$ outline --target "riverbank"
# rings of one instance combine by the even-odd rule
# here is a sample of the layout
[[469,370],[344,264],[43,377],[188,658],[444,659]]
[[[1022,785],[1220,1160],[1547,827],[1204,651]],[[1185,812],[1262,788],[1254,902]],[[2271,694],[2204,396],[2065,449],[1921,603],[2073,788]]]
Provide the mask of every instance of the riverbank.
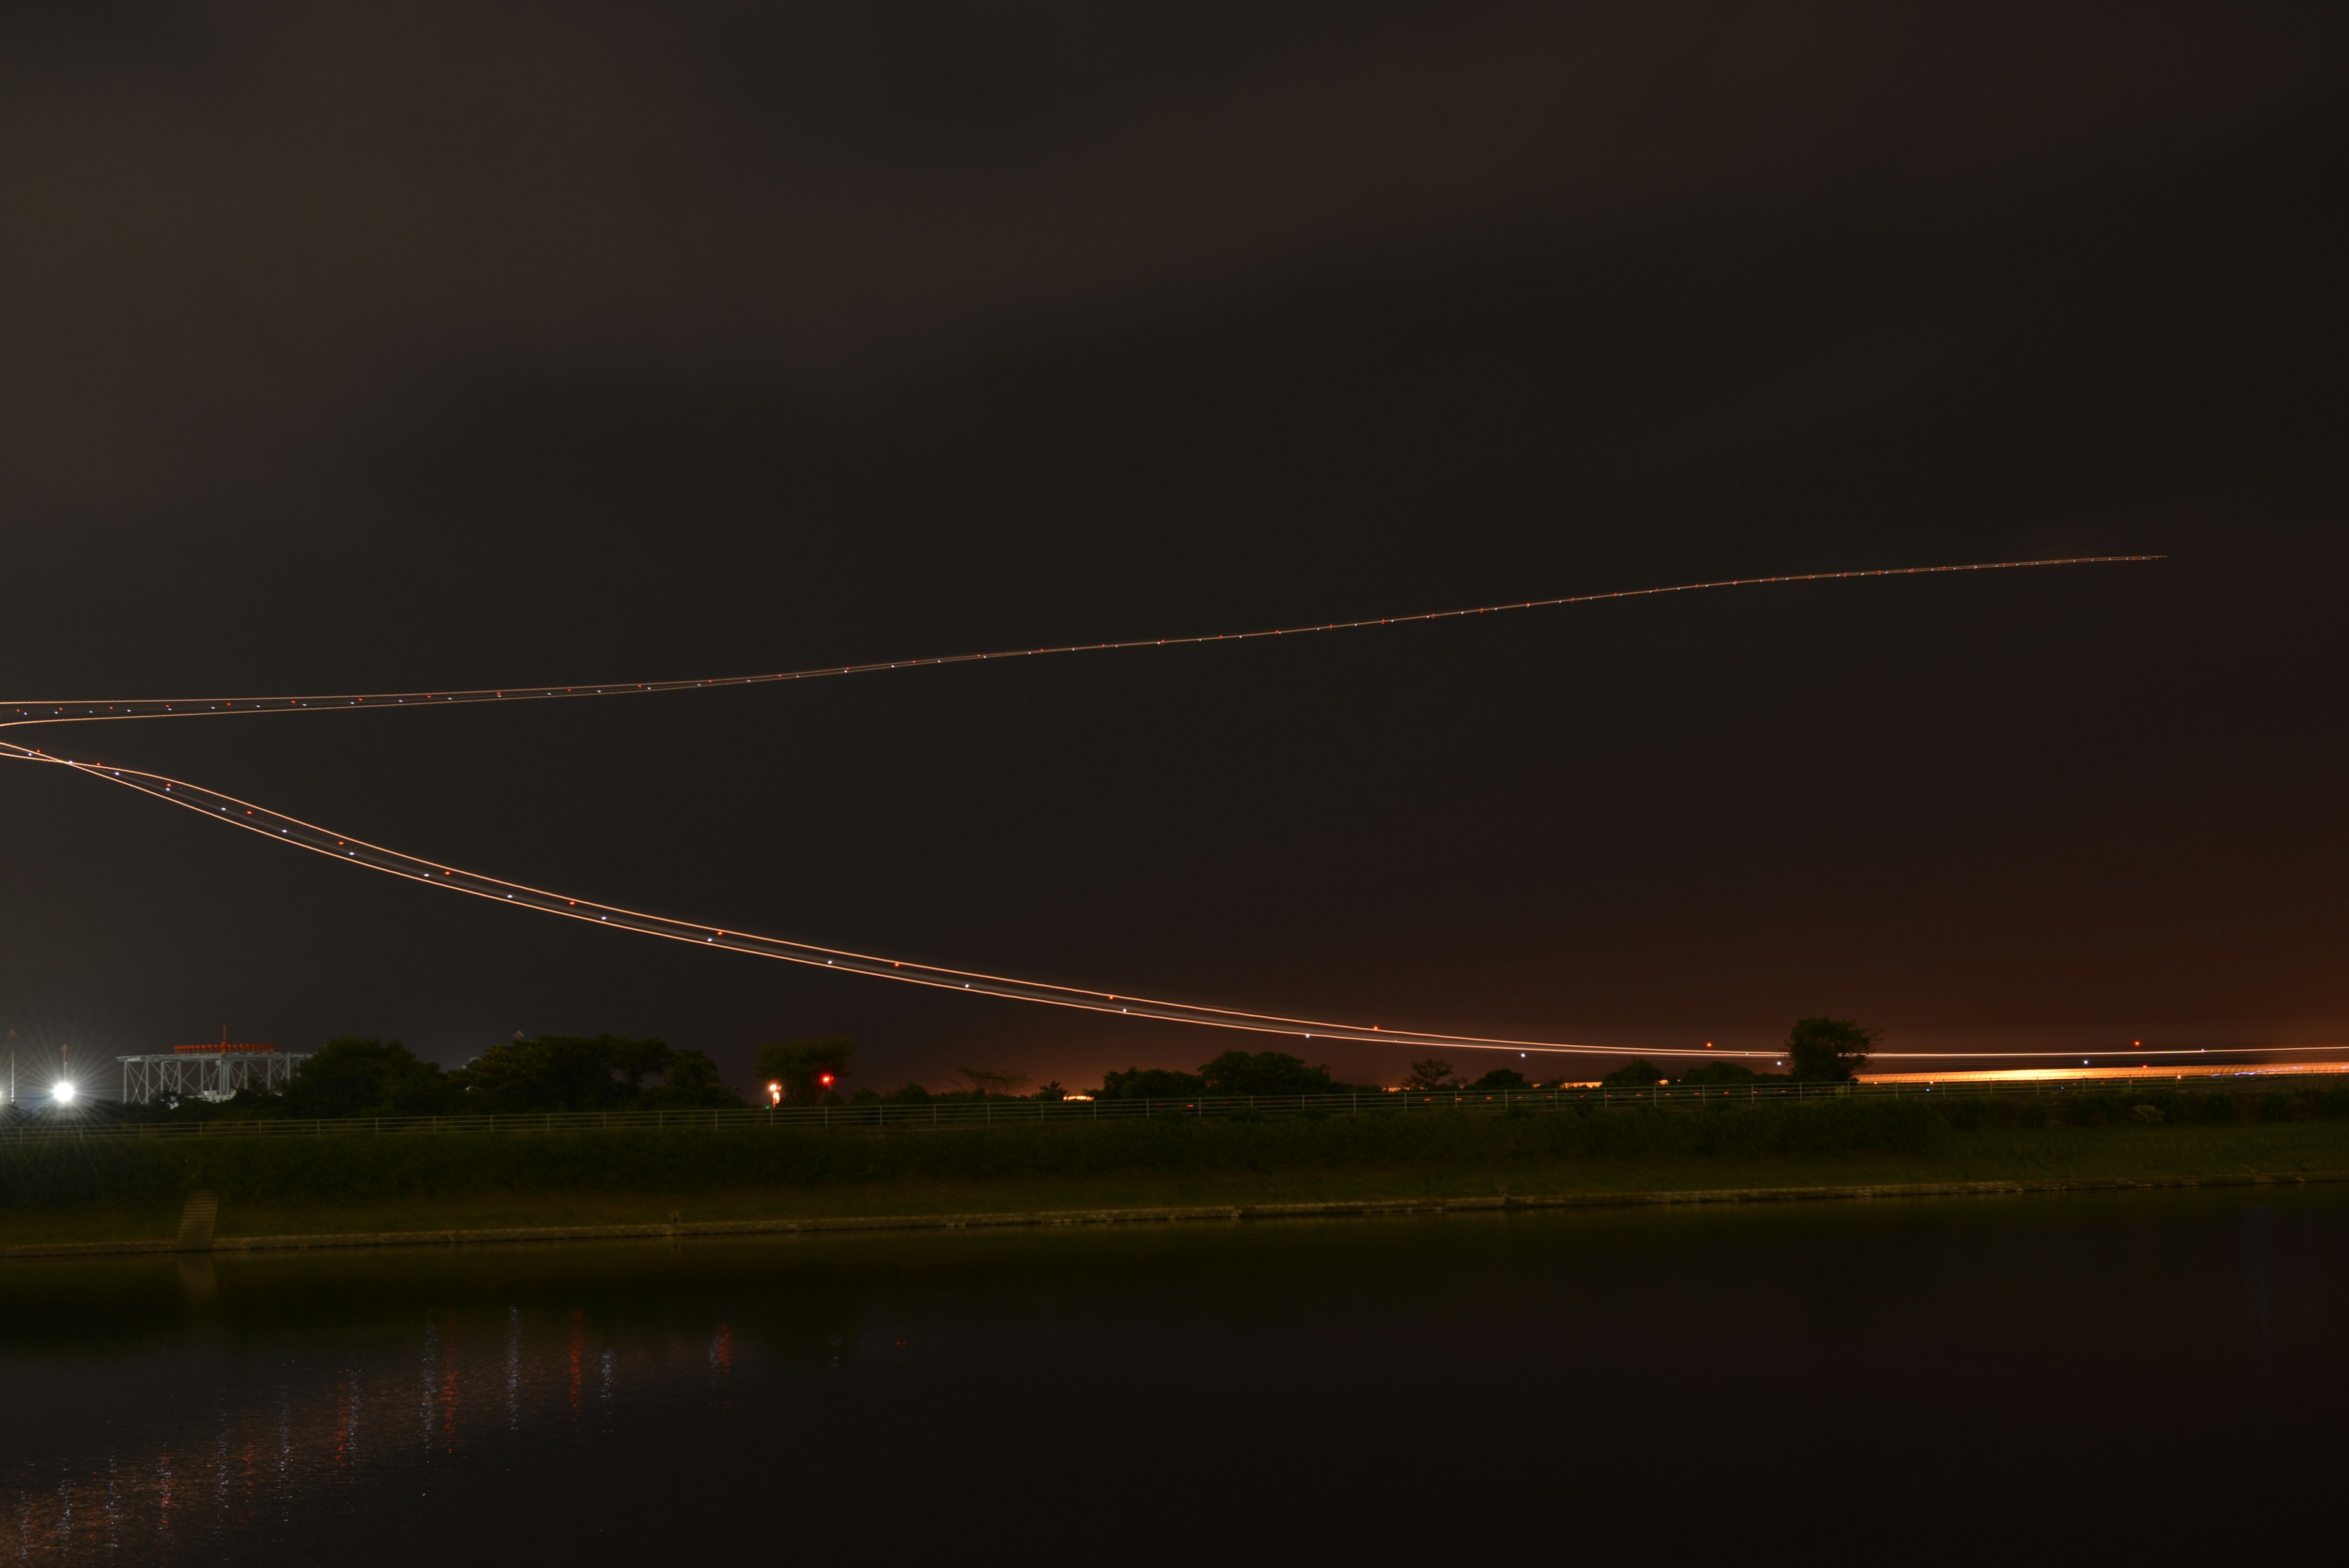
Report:
[[[205,1178],[221,1199],[213,1249],[504,1241],[999,1224],[1060,1224],[1654,1202],[1741,1201],[1973,1191],[2066,1190],[2323,1178],[2349,1170],[2349,1122],[2325,1120],[2228,1127],[2055,1126],[1958,1132],[1922,1127],[1826,1127],[1849,1140],[1868,1132],[1878,1145],[1763,1152],[1582,1153],[1542,1124],[1480,1123],[1383,1152],[1418,1158],[1344,1159],[1381,1150],[1323,1127],[1278,1137],[1278,1129],[1189,1129],[1202,1137],[1045,1149],[1056,1169],[1033,1168],[1034,1147],[982,1149],[1001,1168],[994,1174],[954,1172],[974,1151],[894,1151],[883,1159],[950,1168],[832,1179],[714,1183],[690,1144],[666,1149],[668,1182],[479,1182],[495,1170],[543,1179],[630,1170],[645,1151],[555,1149],[534,1138],[522,1158],[479,1162],[480,1141],[402,1139],[362,1161],[392,1193],[368,1194],[352,1157],[309,1143],[274,1147],[264,1165],[181,1166],[164,1189],[0,1210],[0,1259],[94,1250],[170,1251],[186,1191]],[[331,1160],[332,1189],[306,1200],[294,1189],[305,1161]],[[1817,1126],[1778,1130],[1791,1142],[1819,1141]],[[1678,1144],[1689,1129],[1650,1129]]]

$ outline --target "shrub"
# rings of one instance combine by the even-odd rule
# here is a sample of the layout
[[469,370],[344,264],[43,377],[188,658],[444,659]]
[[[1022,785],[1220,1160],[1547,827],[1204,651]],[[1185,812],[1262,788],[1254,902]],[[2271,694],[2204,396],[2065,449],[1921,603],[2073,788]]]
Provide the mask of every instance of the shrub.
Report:
[[2132,1119],[2138,1123],[2149,1125],[2162,1123],[2165,1119],[2164,1111],[2160,1106],[2147,1103],[2141,1103],[2133,1107],[2131,1114]]
[[1199,1074],[1209,1093],[1220,1096],[1249,1096],[1318,1095],[1333,1093],[1333,1081],[1328,1066],[1307,1064],[1301,1058],[1278,1052],[1248,1053],[1232,1049],[1202,1065]]
[[533,1134],[418,1133],[311,1137],[92,1138],[0,1146],[0,1209],[58,1209],[97,1202],[174,1200],[202,1186],[231,1202],[344,1203],[498,1192],[620,1192],[663,1195],[719,1190],[815,1189],[835,1184],[1282,1168],[1305,1169],[1549,1163],[1601,1158],[1758,1158],[1874,1151],[1923,1153],[1945,1147],[1951,1133],[1934,1108],[1917,1100],[1836,1100],[1746,1107],[1730,1116],[1699,1116],[1649,1110],[1518,1117],[1418,1111],[1325,1118],[1182,1118],[893,1132],[859,1128],[622,1129]]
[[2238,1107],[2235,1096],[2228,1092],[2208,1091],[2190,1097],[2196,1121],[2212,1125],[2228,1125],[2237,1120]]
[[1163,1099],[1176,1100],[1195,1097],[1205,1093],[1206,1083],[1201,1075],[1170,1069],[1134,1069],[1106,1074],[1098,1097],[1105,1099]]

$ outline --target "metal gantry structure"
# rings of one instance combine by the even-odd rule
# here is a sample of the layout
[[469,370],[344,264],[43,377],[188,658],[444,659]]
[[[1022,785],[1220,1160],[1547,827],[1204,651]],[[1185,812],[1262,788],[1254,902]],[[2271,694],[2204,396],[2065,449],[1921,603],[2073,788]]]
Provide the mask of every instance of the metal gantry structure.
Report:
[[122,1056],[122,1103],[150,1103],[164,1096],[223,1102],[243,1088],[275,1089],[285,1085],[307,1054],[285,1054],[265,1045],[226,1045]]

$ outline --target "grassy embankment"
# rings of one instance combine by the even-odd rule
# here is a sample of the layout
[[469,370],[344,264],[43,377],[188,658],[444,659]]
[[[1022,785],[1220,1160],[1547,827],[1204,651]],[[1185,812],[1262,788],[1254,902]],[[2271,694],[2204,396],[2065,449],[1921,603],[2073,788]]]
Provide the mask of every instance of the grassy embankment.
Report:
[[2159,1124],[2136,1121],[2131,1102],[2116,1098],[2001,1105],[1867,1100],[1685,1112],[1620,1111],[1475,1118],[1441,1113],[1297,1120],[1118,1123],[916,1132],[798,1129],[139,1140],[94,1137],[0,1148],[0,1245],[169,1238],[186,1193],[203,1187],[220,1197],[222,1237],[618,1224],[967,1213],[1282,1203],[2085,1179],[2163,1179],[2349,1170],[2349,1096],[2170,1097]]

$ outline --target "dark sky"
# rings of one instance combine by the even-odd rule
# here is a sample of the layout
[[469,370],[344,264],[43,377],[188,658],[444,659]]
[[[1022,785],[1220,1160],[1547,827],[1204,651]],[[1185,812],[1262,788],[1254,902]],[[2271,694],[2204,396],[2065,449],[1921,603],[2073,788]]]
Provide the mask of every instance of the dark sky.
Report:
[[[2342,297],[2349,65],[2335,6],[1796,5],[13,5],[0,14],[0,662],[9,696],[237,693],[689,676],[1050,641],[1224,630],[1738,575],[2067,554],[2162,550],[2162,565],[1737,591],[1277,643],[981,667],[636,701],[109,729],[73,742],[476,869],[725,925],[1058,980],[1433,1027],[1645,1044],[1764,1044],[1802,1012],[1854,1014],[1908,1048],[2349,1043]],[[1104,1066],[1196,1064],[1230,1037],[938,995],[587,930],[336,868],[45,768],[0,776],[0,1013],[30,1042],[94,1058],[230,1033],[296,1049],[341,1033],[399,1038],[450,1064],[515,1032],[657,1033],[742,1073],[761,1039],[847,1032],[873,1083],[988,1064],[1089,1083]],[[1392,1081],[1402,1064],[1341,1046],[1341,1073]]]

